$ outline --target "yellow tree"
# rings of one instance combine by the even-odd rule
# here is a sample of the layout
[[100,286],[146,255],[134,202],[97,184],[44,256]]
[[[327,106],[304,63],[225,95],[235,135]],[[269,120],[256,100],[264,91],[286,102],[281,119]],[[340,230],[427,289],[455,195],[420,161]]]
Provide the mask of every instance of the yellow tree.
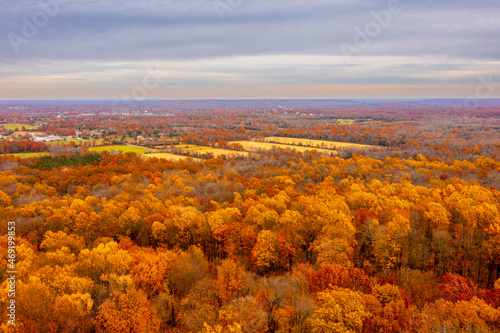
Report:
[[240,325],[243,333],[262,333],[267,331],[267,314],[259,305],[255,297],[249,295],[244,297],[236,298],[231,302],[221,307],[219,311],[219,321],[223,327],[236,323]]
[[231,259],[225,259],[217,269],[217,277],[214,282],[217,288],[217,295],[222,304],[229,302],[234,298],[238,296],[245,287],[247,282],[246,275],[244,268],[237,263]]
[[59,326],[60,331],[83,332],[91,332],[90,321],[90,315],[93,304],[92,296],[88,293],[82,294],[76,293],[71,295],[65,294],[56,298],[54,308],[54,317]]
[[169,238],[169,232],[168,228],[163,222],[154,221],[151,227],[151,236],[156,243],[154,244],[163,244],[168,242]]
[[300,261],[300,259],[304,259],[304,254],[302,250],[302,246],[304,242],[299,232],[303,218],[301,214],[297,211],[286,209],[280,216],[278,221],[280,230],[287,235],[287,240],[291,245],[295,251],[295,257],[298,257]]
[[31,277],[25,282],[19,281],[18,288],[19,292],[16,298],[16,319],[18,326],[18,332],[24,333],[33,332],[45,332],[49,333],[58,331],[58,325],[53,316],[54,312],[54,307],[56,295],[50,289],[50,288],[36,277]]
[[347,204],[343,198],[337,195],[335,190],[328,187],[322,189],[325,185],[318,185],[320,189],[318,194],[314,196],[302,196],[293,203],[293,208],[299,212],[303,217],[300,226],[299,232],[303,241],[302,248],[306,255],[306,259],[310,259],[314,247],[314,243],[321,234],[328,234],[329,239],[341,238],[348,239],[351,243],[356,230],[352,224],[352,215]]
[[80,252],[76,266],[76,271],[80,274],[91,278],[95,281],[105,281],[107,275],[114,274],[123,275],[128,273],[129,271],[132,258],[127,251],[119,249],[117,242],[109,242],[105,244],[101,243],[95,248],[91,250],[85,249]]
[[12,201],[10,197],[4,192],[0,190],[0,207],[6,208],[12,205]]
[[357,292],[348,289],[336,288],[327,291],[318,293],[318,302],[317,307],[314,311],[310,321],[313,333],[353,333],[362,331],[363,323],[364,319],[370,315],[366,312],[363,304],[361,295]]
[[169,293],[168,282],[166,277],[168,272],[171,268],[176,257],[175,253],[171,251],[161,252],[157,252],[152,249],[144,248],[143,248],[132,253],[133,260],[131,264],[130,272],[136,287],[147,293],[148,297],[151,299],[161,292]]
[[85,246],[83,238],[77,235],[73,234],[68,235],[66,232],[60,231],[56,233],[49,230],[44,234],[44,239],[41,244],[40,248],[47,251],[54,251],[58,249],[65,247],[69,248],[73,253],[78,254]]
[[409,218],[406,212],[395,211],[391,215],[387,225],[381,227],[381,231],[378,238],[375,241],[375,250],[384,271],[396,268],[402,263],[402,257],[405,240],[411,229]]
[[197,247],[193,246],[188,249],[188,251],[180,253],[177,258],[173,262],[172,267],[168,273],[168,277],[172,291],[181,295],[187,295],[189,292],[197,282],[204,279],[208,273],[208,262],[204,256],[203,252]]
[[176,206],[171,206],[169,209],[169,217],[165,222],[169,237],[176,240],[174,244],[179,246],[183,249],[187,249],[192,245],[196,245],[199,241],[200,228],[202,227],[204,220],[203,214],[199,210],[194,207]]
[[219,209],[215,211],[206,213],[205,215],[207,219],[209,225],[212,232],[224,226],[224,225],[228,225],[234,222],[238,222],[241,218],[241,213],[239,209],[235,208],[226,208],[224,209]]
[[426,333],[431,333],[441,331],[458,332],[462,333],[471,332],[497,332],[500,321],[500,310],[490,306],[480,299],[474,297],[469,301],[463,300],[455,303],[441,299],[433,303],[427,305],[423,310],[423,326],[421,332]]
[[120,278],[117,285],[112,293],[110,298],[106,299],[100,307],[94,321],[96,332],[109,333],[119,332],[126,333],[146,333],[159,332],[160,327],[160,323],[155,306],[147,297],[145,293],[135,288],[130,277],[128,279]]
[[55,266],[46,265],[32,274],[37,277],[42,281],[46,281],[44,284],[51,288],[52,293],[59,296],[66,294],[83,294],[92,293],[95,284],[91,278],[77,275],[72,269],[72,267],[67,265],[63,267],[57,265]]
[[209,325],[213,325],[217,322],[218,310],[217,291],[211,280],[207,278],[198,281],[189,293],[184,297],[180,303],[180,307],[178,317],[178,321],[183,330],[189,332],[197,332],[201,331],[205,323]]
[[446,230],[449,224],[449,217],[451,217],[450,213],[439,203],[435,202],[429,202],[426,206],[426,208],[423,215],[424,221],[429,228],[432,229],[442,230]]
[[142,216],[141,212],[137,209],[133,207],[129,207],[126,211],[122,213],[118,220],[120,229],[119,232],[120,235],[130,236],[133,231],[137,230],[137,226],[141,220]]
[[255,265],[258,271],[262,273],[265,273],[276,269],[279,261],[278,236],[273,232],[269,230],[263,230],[258,234],[257,241],[252,251],[252,257]]

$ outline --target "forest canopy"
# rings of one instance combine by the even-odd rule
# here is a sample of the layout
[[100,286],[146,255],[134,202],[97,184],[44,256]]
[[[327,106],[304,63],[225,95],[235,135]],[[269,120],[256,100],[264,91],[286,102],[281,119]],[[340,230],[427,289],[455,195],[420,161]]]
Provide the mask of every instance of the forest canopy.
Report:
[[[224,131],[186,113],[171,121],[167,132],[158,128],[159,138],[147,139],[146,128],[132,116],[116,127],[119,118],[90,125],[100,127],[97,146],[106,147],[112,127],[120,134],[136,134],[131,144],[176,154],[182,149],[188,156],[195,146],[232,151],[247,151],[243,155],[212,154],[170,160],[130,152],[90,151],[92,144],[46,143],[48,155],[25,158],[8,154],[0,155],[0,241],[2,285],[0,299],[3,319],[9,316],[9,242],[15,242],[16,300],[16,326],[4,320],[1,327],[4,332],[430,332],[498,332],[500,328],[500,164],[494,124],[482,133],[444,128],[431,138],[414,139],[422,115],[408,116],[405,122],[416,125],[364,122],[309,127],[292,118],[287,126],[276,127],[268,116],[256,117],[247,111],[231,111],[235,116],[219,121],[235,128]],[[301,141],[302,150],[277,146],[252,152],[230,142],[249,141],[256,145],[269,137],[321,140],[339,139],[345,131],[344,141],[368,145],[362,149],[321,147],[333,153],[325,153]],[[49,121],[39,129],[55,134],[63,121],[67,132],[80,131],[91,123],[88,119],[54,118],[49,114],[39,113]],[[364,137],[349,141],[350,134],[369,131]],[[457,133],[440,143],[435,140],[446,132]],[[326,110],[315,111],[313,119],[325,119]],[[481,134],[485,145],[469,148]],[[203,115],[216,119],[218,111]],[[471,135],[469,142],[461,140],[464,135]],[[8,233],[15,225],[15,237]],[[95,136],[94,127],[85,129]]]

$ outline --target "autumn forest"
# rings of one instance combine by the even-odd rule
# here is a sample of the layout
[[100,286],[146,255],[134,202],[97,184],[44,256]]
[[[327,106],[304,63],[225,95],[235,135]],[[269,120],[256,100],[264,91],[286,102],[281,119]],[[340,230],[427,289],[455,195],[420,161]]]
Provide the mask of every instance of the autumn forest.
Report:
[[[62,332],[123,332],[131,333],[176,332],[230,333],[277,332],[464,332],[491,333],[500,331],[500,101],[489,99],[473,107],[456,100],[387,100],[337,101],[259,100],[253,101],[152,101],[130,104],[106,102],[1,102],[0,107],[0,242],[2,287],[0,293],[3,332],[41,333]],[[9,317],[11,304],[15,304],[15,318]]]

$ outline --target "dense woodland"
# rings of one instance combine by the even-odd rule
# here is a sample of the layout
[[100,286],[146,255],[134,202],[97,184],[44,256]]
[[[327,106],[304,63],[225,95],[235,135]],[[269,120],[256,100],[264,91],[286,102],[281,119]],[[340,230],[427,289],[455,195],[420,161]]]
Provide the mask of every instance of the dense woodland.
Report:
[[[6,332],[364,332],[500,332],[500,106],[488,105],[483,109],[462,112],[449,105],[387,103],[374,106],[296,106],[293,117],[277,107],[232,107],[213,109],[179,110],[174,117],[160,114],[153,116],[107,114],[106,106],[86,106],[95,116],[78,117],[79,105],[55,112],[35,105],[23,113],[3,108],[0,119],[37,125],[44,133],[65,135],[79,131],[94,135],[99,132],[105,143],[124,137],[141,136],[137,144],[196,144],[239,149],[228,142],[235,140],[257,140],[266,136],[282,136],[378,145],[378,149],[339,150],[337,156],[325,156],[313,150],[305,152],[277,148],[246,157],[174,161],[155,158],[146,159],[136,154],[90,153],[85,147],[61,146],[50,156],[23,159],[9,155],[0,156],[0,240],[2,287],[0,294],[2,318],[7,318],[8,266],[8,220],[16,223],[16,327],[3,320],[1,328]],[[172,112],[180,106],[148,105],[149,112]],[[1,147],[14,147],[14,143],[4,142]],[[348,124],[337,119],[354,119]]]

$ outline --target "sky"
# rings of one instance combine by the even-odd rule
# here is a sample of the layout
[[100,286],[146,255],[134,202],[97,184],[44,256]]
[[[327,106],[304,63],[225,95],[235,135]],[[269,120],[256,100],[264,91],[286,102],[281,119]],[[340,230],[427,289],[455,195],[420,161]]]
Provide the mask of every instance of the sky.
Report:
[[41,0],[0,0],[0,99],[199,99],[312,98],[500,98],[500,1],[495,0]]

